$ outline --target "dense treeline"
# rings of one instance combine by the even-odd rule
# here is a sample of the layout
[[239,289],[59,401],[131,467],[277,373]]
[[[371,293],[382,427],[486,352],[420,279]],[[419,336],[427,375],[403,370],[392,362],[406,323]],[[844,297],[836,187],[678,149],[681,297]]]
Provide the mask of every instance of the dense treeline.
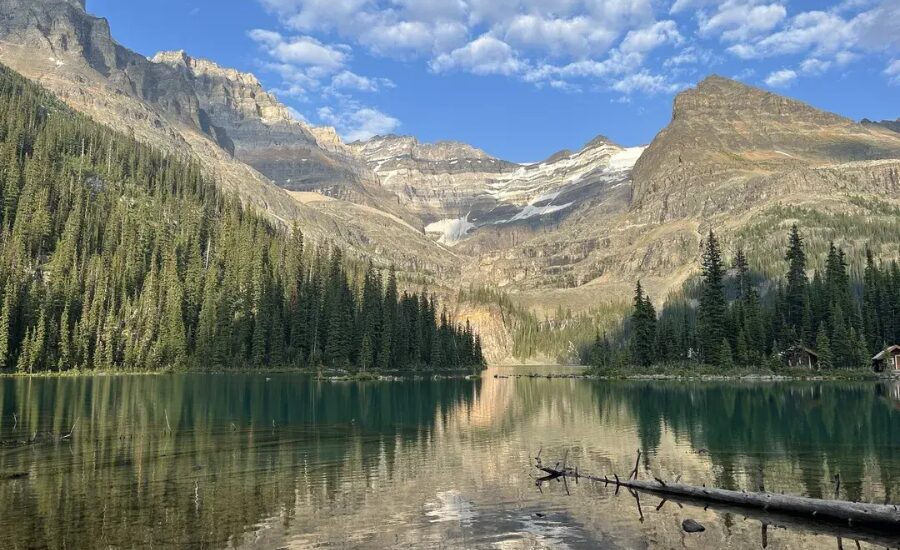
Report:
[[868,250],[861,280],[852,280],[845,252],[833,244],[829,246],[823,269],[816,269],[810,279],[803,237],[795,224],[791,230],[785,259],[788,268],[783,280],[776,283],[753,274],[742,249],[735,250],[732,269],[726,267],[717,236],[711,232],[705,241],[700,284],[679,298],[669,301],[658,316],[639,282],[635,292],[633,311],[626,327],[618,337],[599,336],[591,352],[590,362],[599,367],[631,364],[645,366],[661,363],[695,362],[721,367],[781,364],[783,352],[805,348],[817,354],[820,368],[848,368],[869,366],[873,355],[887,346],[900,342],[900,265],[895,261],[880,264]]
[[477,367],[483,364],[480,342],[469,326],[456,327],[429,296],[399,292],[393,271],[386,279],[371,266],[356,273],[338,250],[306,249],[300,230],[284,231],[236,200],[219,192],[194,163],[162,154],[72,112],[41,89],[0,66],[0,367],[28,372],[82,368],[125,369],[317,366],[376,369]]

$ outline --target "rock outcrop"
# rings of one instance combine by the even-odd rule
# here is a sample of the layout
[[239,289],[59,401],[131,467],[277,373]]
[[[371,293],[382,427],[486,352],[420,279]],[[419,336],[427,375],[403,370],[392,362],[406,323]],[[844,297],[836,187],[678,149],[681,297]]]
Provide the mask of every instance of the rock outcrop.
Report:
[[[343,149],[335,132],[331,139],[327,139],[328,129],[314,130],[294,117],[286,106],[265,90],[254,75],[222,67],[211,61],[193,58],[182,51],[158,53],[153,59],[154,63],[172,68],[185,80],[189,82],[212,126],[225,132],[231,144],[231,153],[239,160],[254,168],[281,187],[290,191],[317,192],[363,205],[379,208],[416,225],[420,222],[397,207],[395,198],[380,187],[371,171]],[[319,146],[320,137],[327,147]]]

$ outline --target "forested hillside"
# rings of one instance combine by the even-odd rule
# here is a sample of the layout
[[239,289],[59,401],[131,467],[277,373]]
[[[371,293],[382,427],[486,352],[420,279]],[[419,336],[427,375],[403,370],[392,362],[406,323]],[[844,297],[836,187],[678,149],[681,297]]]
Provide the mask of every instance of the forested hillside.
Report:
[[[660,363],[695,362],[719,367],[781,365],[787,355],[798,351],[814,353],[819,368],[849,368],[870,366],[872,356],[886,347],[900,342],[900,264],[895,260],[880,263],[869,248],[861,265],[851,266],[843,249],[831,243],[827,248],[823,268],[814,270],[810,279],[808,249],[800,229],[794,224],[789,235],[789,245],[783,256],[787,264],[787,271],[782,278],[774,281],[760,274],[759,268],[752,269],[742,249],[734,250],[732,266],[727,266],[719,239],[711,232],[706,239],[701,280],[667,302],[659,316],[640,283],[636,286],[631,317],[621,335],[599,336],[591,354],[591,363],[600,368],[626,364],[649,366]],[[851,277],[852,272],[861,273],[859,278]]]
[[0,68],[0,368],[29,372],[76,369],[131,369],[326,366],[363,370],[380,369],[479,367],[483,364],[479,338],[467,327],[456,327],[427,295],[400,295],[393,272],[386,279],[371,267],[353,270],[338,249],[329,250],[322,244],[305,247],[301,231],[277,227],[234,198],[221,193],[190,159],[165,155],[75,113],[44,91],[4,67]]

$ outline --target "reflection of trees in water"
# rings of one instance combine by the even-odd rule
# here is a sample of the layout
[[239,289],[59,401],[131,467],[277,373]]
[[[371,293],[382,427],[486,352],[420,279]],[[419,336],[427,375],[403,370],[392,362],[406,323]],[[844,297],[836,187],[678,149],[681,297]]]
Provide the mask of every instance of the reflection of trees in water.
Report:
[[[0,548],[26,545],[84,547],[133,544],[219,546],[240,538],[271,516],[286,524],[296,521],[340,495],[350,469],[358,475],[361,484],[375,467],[392,470],[397,447],[422,440],[447,413],[472,400],[480,382],[462,381],[415,381],[385,384],[317,383],[294,376],[273,376],[270,382],[259,376],[224,375],[220,376],[176,376],[0,380],[0,439],[26,438],[33,432],[67,433],[78,419],[75,435],[70,443],[1,450],[0,473],[31,472],[28,479],[0,483]],[[19,422],[13,433],[13,413]]]
[[[696,451],[705,449],[717,470],[717,483],[724,488],[737,488],[736,475],[743,474],[752,479],[788,461],[810,496],[829,496],[831,489],[830,476],[839,472],[842,479],[842,498],[852,499],[893,497],[900,471],[900,411],[877,394],[888,395],[890,390],[870,384],[836,383],[743,384],[727,383],[681,384],[680,383],[648,383],[594,384],[595,400],[600,403],[624,403],[634,415],[642,447],[652,451],[659,446],[663,424],[680,437],[686,437]],[[877,467],[884,495],[863,495],[863,487],[867,468]]]

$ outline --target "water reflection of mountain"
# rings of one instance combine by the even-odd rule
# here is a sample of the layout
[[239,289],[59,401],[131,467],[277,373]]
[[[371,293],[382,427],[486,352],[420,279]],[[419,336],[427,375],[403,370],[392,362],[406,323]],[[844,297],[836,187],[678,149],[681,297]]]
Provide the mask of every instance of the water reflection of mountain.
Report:
[[[497,540],[518,541],[521,546],[641,546],[645,540],[678,541],[683,510],[649,500],[641,523],[631,497],[584,484],[568,495],[560,488],[534,489],[530,460],[540,447],[548,460],[569,453],[570,461],[592,472],[627,472],[633,465],[635,448],[644,448],[647,469],[667,479],[682,473],[685,481],[751,489],[760,471],[768,489],[810,494],[831,493],[830,475],[841,471],[844,497],[879,500],[897,491],[900,418],[892,400],[895,388],[865,384],[698,384],[495,378],[478,381],[451,380],[390,383],[317,383],[303,377],[239,375],[0,380],[0,440],[45,431],[64,434],[78,421],[72,442],[0,450],[0,548],[130,546],[371,547],[492,546]],[[706,539],[711,547],[739,547],[758,542],[759,525],[736,517],[696,509],[689,513],[707,526]],[[815,545],[822,539],[808,533],[779,531],[775,539],[792,548]],[[5,481],[2,474],[29,472],[28,478]]]
[[[766,475],[779,468],[800,476],[806,493],[818,498],[832,491],[829,481],[837,473],[841,474],[844,499],[856,500],[875,495],[893,499],[900,478],[900,412],[891,400],[878,397],[896,395],[898,387],[868,384],[836,383],[747,384],[721,383],[696,384],[622,383],[593,385],[597,403],[623,403],[634,416],[642,448],[652,451],[660,444],[663,430],[671,430],[676,438],[687,440],[695,451],[707,453],[718,471],[717,484],[726,488],[742,488],[735,475],[764,482]],[[864,491],[863,481],[877,479],[881,484]]]
[[427,441],[441,417],[472,400],[478,389],[478,381],[415,381],[385,384],[329,384],[294,376],[199,376],[157,376],[0,380],[0,440],[27,439],[35,432],[66,433],[78,422],[71,442],[0,450],[0,474],[29,472],[29,478],[14,482],[0,482],[0,507],[3,511],[0,546],[80,547],[182,544],[215,547],[238,543],[275,515],[287,523],[326,500],[340,497],[339,488],[348,484],[367,485],[366,472],[392,468],[403,447]]

